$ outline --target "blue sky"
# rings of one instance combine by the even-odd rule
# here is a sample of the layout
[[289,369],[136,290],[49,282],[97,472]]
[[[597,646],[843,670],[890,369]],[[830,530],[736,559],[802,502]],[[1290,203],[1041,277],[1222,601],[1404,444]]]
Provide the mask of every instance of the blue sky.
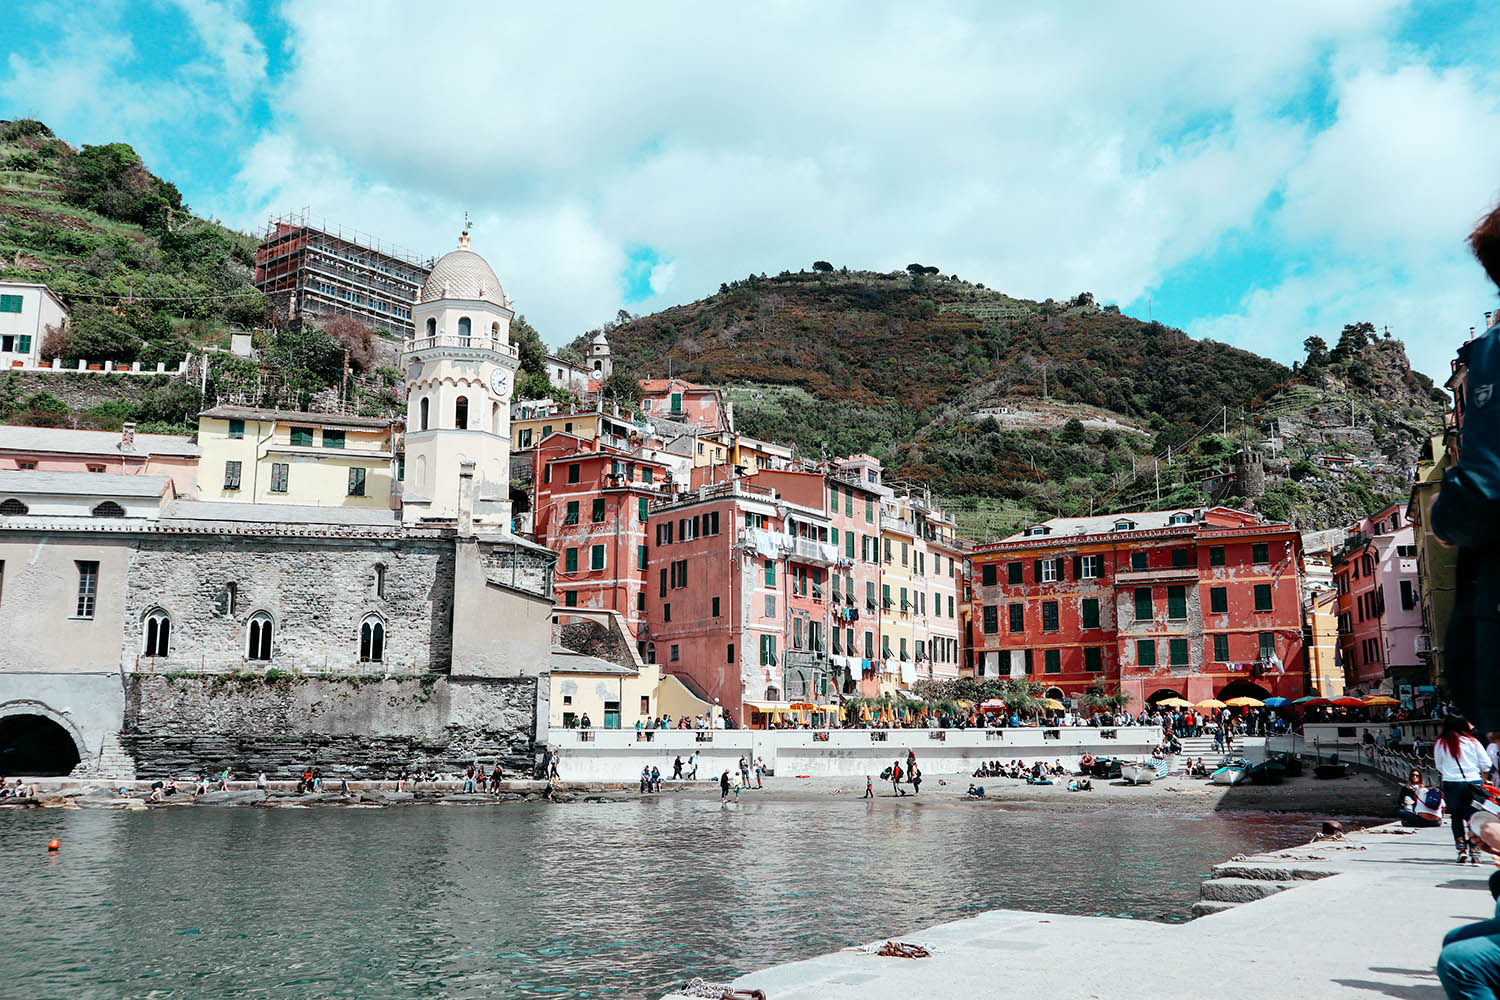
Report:
[[1291,362],[1308,334],[1333,339],[1344,323],[1367,320],[1406,340],[1416,366],[1434,375],[1497,297],[1461,244],[1470,224],[1500,196],[1500,3],[1372,0],[1244,5],[1084,3],[1019,13],[982,3],[903,5],[773,3],[724,9],[695,5],[314,3],[281,5],[189,0],[84,5],[23,1],[10,9],[8,58],[0,72],[0,116],[36,115],[74,144],[127,140],[201,212],[253,232],[275,214],[299,210],[428,254],[450,248],[466,211],[475,219],[475,244],[493,263],[516,303],[555,345],[627,309],[642,313],[703,296],[733,277],[831,262],[887,270],[918,260],[1023,297],[1060,298],[1088,290],[1105,303]]

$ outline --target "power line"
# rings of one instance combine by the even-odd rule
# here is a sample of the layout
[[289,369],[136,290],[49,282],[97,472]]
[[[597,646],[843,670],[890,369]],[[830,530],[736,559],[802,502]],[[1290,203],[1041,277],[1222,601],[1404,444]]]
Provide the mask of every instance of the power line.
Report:
[[68,298],[78,298],[108,300],[143,301],[217,301],[243,298],[262,294],[256,290],[238,292],[204,295],[168,296],[153,296],[147,295],[90,293],[63,291],[58,292],[59,295]]

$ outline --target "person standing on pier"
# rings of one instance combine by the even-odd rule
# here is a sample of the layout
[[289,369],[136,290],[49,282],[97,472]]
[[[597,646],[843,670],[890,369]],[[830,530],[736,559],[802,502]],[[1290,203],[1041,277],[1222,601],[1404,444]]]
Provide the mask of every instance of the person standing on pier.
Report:
[[866,799],[874,799],[872,776],[866,775],[866,787],[864,797]]
[[727,805],[730,787],[730,781],[729,772],[727,769],[723,771],[719,780],[721,792],[721,806]]
[[1474,797],[1491,765],[1488,756],[1479,742],[1471,735],[1469,722],[1461,716],[1449,716],[1444,720],[1442,734],[1433,747],[1434,764],[1441,772],[1443,798],[1452,820],[1453,835],[1459,863],[1479,864],[1478,856],[1471,847],[1467,823],[1474,810]]

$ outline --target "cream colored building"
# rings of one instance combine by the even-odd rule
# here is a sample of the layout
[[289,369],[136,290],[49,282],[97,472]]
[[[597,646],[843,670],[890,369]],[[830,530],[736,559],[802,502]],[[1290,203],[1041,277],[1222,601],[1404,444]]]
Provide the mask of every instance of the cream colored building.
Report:
[[200,499],[375,509],[392,509],[398,469],[395,453],[395,429],[390,419],[224,406],[203,412],[199,418],[198,495]]

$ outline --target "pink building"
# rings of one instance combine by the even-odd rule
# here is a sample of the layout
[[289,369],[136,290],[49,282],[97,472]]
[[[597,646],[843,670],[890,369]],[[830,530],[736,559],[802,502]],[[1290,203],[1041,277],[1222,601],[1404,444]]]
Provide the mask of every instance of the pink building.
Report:
[[1334,559],[1335,584],[1339,594],[1339,630],[1349,694],[1361,695],[1379,691],[1392,694],[1399,684],[1426,684],[1426,665],[1417,652],[1417,639],[1423,635],[1414,527],[1404,517],[1402,504],[1395,504],[1364,519],[1351,529],[1344,551]]
[[711,431],[727,430],[729,426],[727,411],[719,389],[695,384],[679,378],[665,379],[648,379],[642,381],[642,410],[649,416],[688,424]]
[[197,497],[196,478],[200,449],[191,437],[136,433],[134,423],[126,423],[122,432],[83,430],[0,424],[0,469],[166,476],[172,480],[174,495],[181,497]]

